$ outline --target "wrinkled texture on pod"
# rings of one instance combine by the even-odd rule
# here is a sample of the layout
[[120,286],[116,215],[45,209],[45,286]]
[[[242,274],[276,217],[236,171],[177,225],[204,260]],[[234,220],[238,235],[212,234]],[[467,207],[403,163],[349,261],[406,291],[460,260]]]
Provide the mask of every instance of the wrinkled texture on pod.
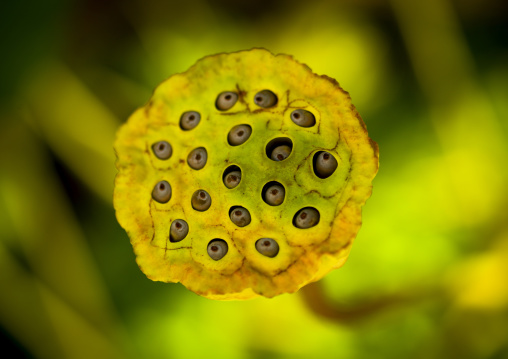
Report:
[[[203,58],[186,72],[172,76],[158,87],[145,107],[137,110],[119,130],[115,144],[118,173],[115,184],[114,203],[118,220],[130,237],[139,267],[152,280],[181,283],[199,295],[214,299],[246,299],[258,296],[272,297],[284,293],[291,293],[344,264],[361,224],[361,209],[371,194],[372,181],[378,170],[378,147],[369,137],[364,123],[351,102],[350,96],[330,77],[313,74],[309,68],[286,55],[273,55],[262,48],[228,54],[220,54]],[[313,162],[317,152],[327,152],[337,160],[338,165],[330,176],[322,179],[316,175]],[[285,190],[285,200],[278,206],[266,205],[262,188],[271,181],[281,184]],[[165,204],[151,199],[154,186],[162,178],[170,183],[173,193],[169,203]],[[307,228],[297,228],[295,216],[303,208],[315,208],[320,220]],[[252,131],[247,141],[232,147],[226,138],[236,125],[249,125]],[[197,171],[187,164],[187,155],[197,147],[206,148],[208,158],[205,166]],[[175,243],[169,239],[172,218],[184,220],[190,229],[184,239]],[[240,206],[249,210],[251,221],[244,227],[239,227],[229,219],[229,208]],[[159,161],[149,149],[157,141],[171,142],[173,153],[166,161]],[[200,124],[190,131],[180,127],[180,118],[189,108],[201,115]],[[266,89],[279,96],[275,105],[266,108],[255,103],[255,95]],[[213,203],[205,211],[193,209],[192,196],[200,188]],[[224,179],[227,173],[241,169],[241,182],[232,189],[225,186]],[[290,147],[289,155],[282,160],[271,160],[271,154],[280,146]],[[303,110],[313,114],[311,120],[298,124],[294,117],[295,110]],[[260,238],[274,240],[278,248],[274,257],[273,242],[257,242]]]

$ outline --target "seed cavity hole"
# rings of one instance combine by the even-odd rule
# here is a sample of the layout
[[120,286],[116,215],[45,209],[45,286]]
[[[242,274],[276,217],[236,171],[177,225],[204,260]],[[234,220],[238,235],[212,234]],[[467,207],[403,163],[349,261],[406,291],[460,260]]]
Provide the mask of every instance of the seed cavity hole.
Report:
[[278,100],[277,96],[271,91],[269,90],[263,90],[259,92],[254,96],[254,101],[257,106],[264,108],[269,108],[274,106],[277,104]]
[[172,190],[170,184],[166,181],[159,181],[154,187],[152,191],[152,198],[156,201],[160,203],[167,203],[170,199],[172,195]]
[[310,127],[314,126],[316,122],[315,117],[312,113],[306,110],[301,109],[297,109],[292,112],[290,116],[292,121],[297,125],[301,127]]
[[271,181],[264,185],[262,192],[262,198],[264,202],[271,206],[277,206],[281,205],[284,201],[285,197],[285,190],[284,186],[280,183],[275,181]]
[[233,127],[228,134],[228,143],[232,146],[236,146],[240,145],[244,143],[250,138],[252,131],[252,129],[250,125],[245,124],[241,124]]
[[312,207],[305,207],[298,211],[295,215],[293,219],[293,225],[298,228],[305,229],[310,228],[317,225],[320,219],[320,215],[318,210]]
[[208,192],[204,190],[201,189],[194,192],[191,198],[191,204],[193,209],[197,211],[205,211],[209,209],[211,205],[211,198]]
[[178,242],[184,239],[187,235],[189,231],[189,228],[187,222],[181,219],[177,219],[172,222],[172,223],[170,227],[170,242]]
[[193,129],[199,124],[201,117],[200,113],[195,111],[190,111],[183,113],[181,117],[180,118],[180,126],[182,130],[187,131]]
[[227,167],[223,174],[223,182],[226,187],[230,189],[237,187],[240,184],[242,176],[241,170],[238,166],[234,165],[232,165]]
[[293,146],[291,139],[284,137],[279,137],[281,138],[276,138],[272,140],[267,144],[266,149],[266,153],[267,157],[274,161],[282,161],[288,158],[292,152]]
[[251,218],[250,213],[246,208],[239,206],[234,206],[230,208],[229,213],[230,218],[232,222],[236,225],[240,227],[244,227],[251,223]]
[[228,250],[228,245],[224,240],[217,238],[210,241],[207,247],[207,251],[209,256],[214,260],[217,261],[221,259],[227,254]]
[[257,251],[261,254],[268,257],[272,258],[276,256],[278,254],[279,250],[279,246],[277,242],[273,239],[271,238],[261,238],[256,241],[255,246]]
[[215,103],[216,107],[219,111],[226,111],[233,107],[237,101],[238,99],[238,94],[234,92],[223,92],[218,95],[218,96]]
[[158,159],[162,160],[166,160],[170,158],[172,154],[172,146],[166,141],[161,141],[154,143],[151,148],[154,154]]
[[313,168],[314,172],[318,177],[322,179],[327,178],[333,174],[338,167],[338,163],[336,159],[333,155],[328,152],[324,151],[319,151],[314,155],[313,160]]
[[207,152],[205,148],[204,147],[200,147],[195,149],[190,152],[187,158],[187,162],[189,166],[193,169],[198,170],[202,169],[206,164],[207,160]]

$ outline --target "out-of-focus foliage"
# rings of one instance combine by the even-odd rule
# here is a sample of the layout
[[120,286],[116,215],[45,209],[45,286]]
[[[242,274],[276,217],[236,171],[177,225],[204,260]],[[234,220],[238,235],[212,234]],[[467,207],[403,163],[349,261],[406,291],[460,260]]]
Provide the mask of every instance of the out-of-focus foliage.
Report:
[[[0,97],[0,320],[3,347],[33,358],[159,358],[163,357],[278,358],[416,358],[421,357],[508,358],[508,233],[507,218],[508,46],[507,8],[503,1],[432,0],[419,2],[370,0],[354,1],[269,1],[197,0],[178,2],[155,0],[143,1],[56,0],[43,2],[1,2],[2,54]],[[200,298],[179,285],[151,282],[137,269],[128,237],[117,224],[111,203],[115,171],[112,145],[117,127],[139,106],[148,100],[152,89],[171,74],[184,71],[203,55],[262,46],[275,53],[290,53],[317,72],[337,79],[350,94],[380,150],[380,172],[374,183],[374,192],[364,209],[364,223],[345,266],[297,294],[242,302],[218,302]]]

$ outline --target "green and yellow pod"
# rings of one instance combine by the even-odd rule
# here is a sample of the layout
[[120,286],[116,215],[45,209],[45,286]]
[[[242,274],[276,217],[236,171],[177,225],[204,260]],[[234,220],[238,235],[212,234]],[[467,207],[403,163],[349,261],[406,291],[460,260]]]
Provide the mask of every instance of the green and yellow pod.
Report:
[[119,130],[115,144],[118,173],[115,184],[114,203],[118,220],[129,236],[141,270],[153,281],[180,282],[195,293],[213,299],[246,299],[258,296],[272,297],[284,293],[291,293],[344,264],[361,224],[361,208],[371,195],[372,181],[378,170],[378,147],[368,136],[366,127],[346,92],[331,78],[314,74],[309,68],[286,55],[273,55],[262,48],[227,54],[220,54],[203,58],[185,73],[174,75],[158,86],[148,104],[136,111]]

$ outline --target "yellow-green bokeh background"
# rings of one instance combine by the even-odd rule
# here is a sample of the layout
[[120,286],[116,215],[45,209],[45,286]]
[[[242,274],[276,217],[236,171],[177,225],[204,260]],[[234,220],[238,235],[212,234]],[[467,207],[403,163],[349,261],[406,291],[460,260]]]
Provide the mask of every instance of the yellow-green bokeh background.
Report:
[[[166,1],[35,0],[23,2],[5,1],[1,6],[2,49],[0,95],[0,329],[3,351],[12,350],[16,357],[59,358],[508,358],[508,133],[508,10],[503,1],[460,0],[258,1],[210,0]],[[115,156],[112,147],[116,129],[138,107],[145,103],[156,85],[171,74],[184,71],[202,56],[262,46],[275,53],[290,53],[317,72],[334,78],[350,93],[373,138],[380,146],[380,171],[374,182],[374,193],[364,209],[363,224],[346,265],[298,294],[239,302],[218,302],[200,298],[180,285],[150,282],[137,267],[128,238],[115,219],[112,201]]]

